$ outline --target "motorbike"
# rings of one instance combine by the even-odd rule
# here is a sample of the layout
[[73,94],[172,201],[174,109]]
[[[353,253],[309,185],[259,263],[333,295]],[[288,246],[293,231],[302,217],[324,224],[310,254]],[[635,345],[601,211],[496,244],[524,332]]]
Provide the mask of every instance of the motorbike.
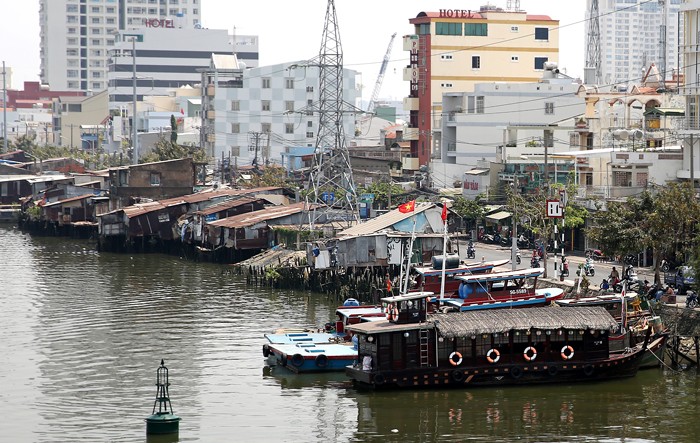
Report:
[[693,291],[687,291],[686,298],[686,308],[695,309],[698,305],[698,295]]
[[516,254],[515,258],[516,260],[516,264],[521,264],[521,254],[519,249],[516,249]]
[[562,265],[560,273],[562,277],[568,277],[569,275],[569,265],[568,261],[566,261],[561,264]]
[[502,237],[500,241],[500,245],[508,247],[512,245],[512,239],[509,237]]
[[474,259],[475,257],[475,248],[473,245],[469,245],[467,249],[467,258],[470,259]]
[[601,260],[605,258],[604,255],[601,250],[589,248],[590,249],[586,249],[585,254],[586,258],[590,258],[596,260]]
[[481,239],[483,243],[493,243],[494,241],[494,235],[490,234],[484,234]]
[[517,242],[517,246],[522,249],[530,249],[530,248],[535,245],[531,242],[531,240],[527,238],[523,235],[522,234],[518,237]]
[[584,263],[581,268],[577,270],[577,276],[581,276],[581,270],[583,270],[585,276],[589,277],[590,276],[595,276],[595,269],[593,263]]
[[531,260],[530,266],[533,268],[539,268],[540,266],[540,262],[539,257],[535,256],[533,256]]

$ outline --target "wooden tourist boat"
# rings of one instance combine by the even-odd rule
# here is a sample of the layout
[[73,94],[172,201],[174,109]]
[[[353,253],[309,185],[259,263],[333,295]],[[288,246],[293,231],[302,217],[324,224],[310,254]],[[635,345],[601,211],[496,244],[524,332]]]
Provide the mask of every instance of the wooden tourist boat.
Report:
[[346,373],[358,387],[380,388],[459,387],[595,381],[634,376],[639,368],[648,339],[624,353],[612,354],[609,348],[610,334],[618,328],[618,322],[602,307],[593,306],[574,309],[560,309],[549,307],[538,307],[526,309],[490,310],[427,314],[427,298],[417,294],[381,299],[396,315],[390,320],[352,325],[347,327],[358,339],[357,362],[346,368]]
[[[611,352],[624,352],[629,348],[644,341],[648,329],[652,330],[648,346],[639,369],[655,368],[659,366],[663,358],[668,335],[668,330],[664,327],[660,317],[655,315],[649,310],[641,309],[637,293],[631,292],[624,295],[618,294],[607,294],[575,299],[557,300],[556,305],[563,307],[602,306],[618,321],[619,329],[610,335],[610,346]],[[623,299],[627,305],[623,310]],[[627,306],[636,306],[631,309],[627,309]]]
[[455,277],[460,283],[457,297],[439,298],[434,300],[440,305],[442,311],[455,310],[464,311],[490,309],[542,306],[559,299],[563,296],[563,290],[559,288],[536,288],[537,279],[544,272],[544,268],[532,268],[521,270],[489,273],[476,275]]
[[[446,267],[445,272],[445,294],[454,294],[457,292],[461,282],[457,279],[458,277],[489,273],[495,269],[506,264],[510,261],[509,259],[484,262],[475,262],[454,266]],[[421,290],[440,294],[441,288],[442,270],[441,261],[434,263],[434,266],[421,266],[412,268],[412,271],[415,275],[415,283],[411,286],[416,290]]]

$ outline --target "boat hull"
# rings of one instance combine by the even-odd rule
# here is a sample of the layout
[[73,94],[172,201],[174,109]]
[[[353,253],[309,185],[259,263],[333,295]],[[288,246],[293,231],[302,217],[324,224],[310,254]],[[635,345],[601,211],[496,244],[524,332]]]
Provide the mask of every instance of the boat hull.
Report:
[[268,364],[285,367],[291,371],[297,373],[324,372],[333,372],[344,371],[348,365],[353,365],[357,360],[358,354],[351,344],[270,344],[266,346],[269,351],[268,360]]
[[346,373],[353,381],[356,387],[373,389],[464,388],[487,386],[522,385],[557,383],[571,383],[590,382],[632,377],[637,373],[644,355],[644,348],[640,346],[625,354],[614,355],[607,359],[601,360],[570,363],[564,362],[547,362],[523,364],[496,365],[488,367],[446,367],[396,371],[364,371],[356,365],[346,367]]
[[462,311],[468,311],[489,309],[518,308],[543,306],[559,299],[563,296],[563,290],[559,288],[544,288],[542,289],[537,289],[534,294],[530,294],[523,296],[491,300],[481,300],[467,301],[455,298],[444,301],[445,305],[454,307]]

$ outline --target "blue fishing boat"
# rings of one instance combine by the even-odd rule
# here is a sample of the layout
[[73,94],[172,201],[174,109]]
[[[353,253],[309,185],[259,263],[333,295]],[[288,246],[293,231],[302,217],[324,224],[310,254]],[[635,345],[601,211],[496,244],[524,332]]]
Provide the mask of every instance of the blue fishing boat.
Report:
[[357,359],[357,349],[353,343],[349,342],[342,343],[307,343],[285,344],[268,344],[269,354],[268,360],[274,361],[274,365],[285,367],[290,370],[297,373],[337,371],[343,371],[346,366],[354,364]]
[[434,298],[430,301],[438,304],[439,309],[443,312],[456,311],[470,311],[488,309],[533,307],[546,305],[563,297],[563,292],[562,288],[536,288],[537,280],[544,272],[544,268],[532,268],[528,269],[466,276],[459,276],[455,277],[460,283],[457,296],[442,298]]

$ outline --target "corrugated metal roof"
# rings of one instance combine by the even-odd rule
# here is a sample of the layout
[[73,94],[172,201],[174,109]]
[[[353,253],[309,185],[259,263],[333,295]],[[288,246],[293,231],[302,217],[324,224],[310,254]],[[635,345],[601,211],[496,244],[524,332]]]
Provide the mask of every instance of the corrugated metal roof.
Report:
[[85,194],[79,196],[67,198],[65,199],[49,203],[44,204],[43,206],[45,207],[49,207],[63,204],[76,201],[83,200],[88,198],[95,197],[95,195],[93,194]]
[[282,187],[271,187],[263,187],[237,190],[229,189],[222,189],[202,192],[169,199],[151,202],[141,203],[115,210],[101,215],[111,214],[123,211],[128,218],[132,218],[147,213],[163,209],[188,203],[198,203],[212,199],[221,196],[238,196],[249,195],[272,190],[278,190]]
[[391,211],[347,229],[339,233],[338,237],[367,235],[389,228],[395,224],[436,206],[435,203],[417,202],[413,212],[401,213],[397,208]]
[[195,212],[195,214],[204,215],[208,215],[236,207],[255,202],[257,199],[245,197],[237,199],[229,200],[225,202],[209,207],[200,211]]
[[272,207],[261,210],[238,215],[207,223],[208,225],[229,228],[241,228],[251,226],[263,222],[299,213],[304,210],[305,202],[292,204],[288,206],[280,206]]

